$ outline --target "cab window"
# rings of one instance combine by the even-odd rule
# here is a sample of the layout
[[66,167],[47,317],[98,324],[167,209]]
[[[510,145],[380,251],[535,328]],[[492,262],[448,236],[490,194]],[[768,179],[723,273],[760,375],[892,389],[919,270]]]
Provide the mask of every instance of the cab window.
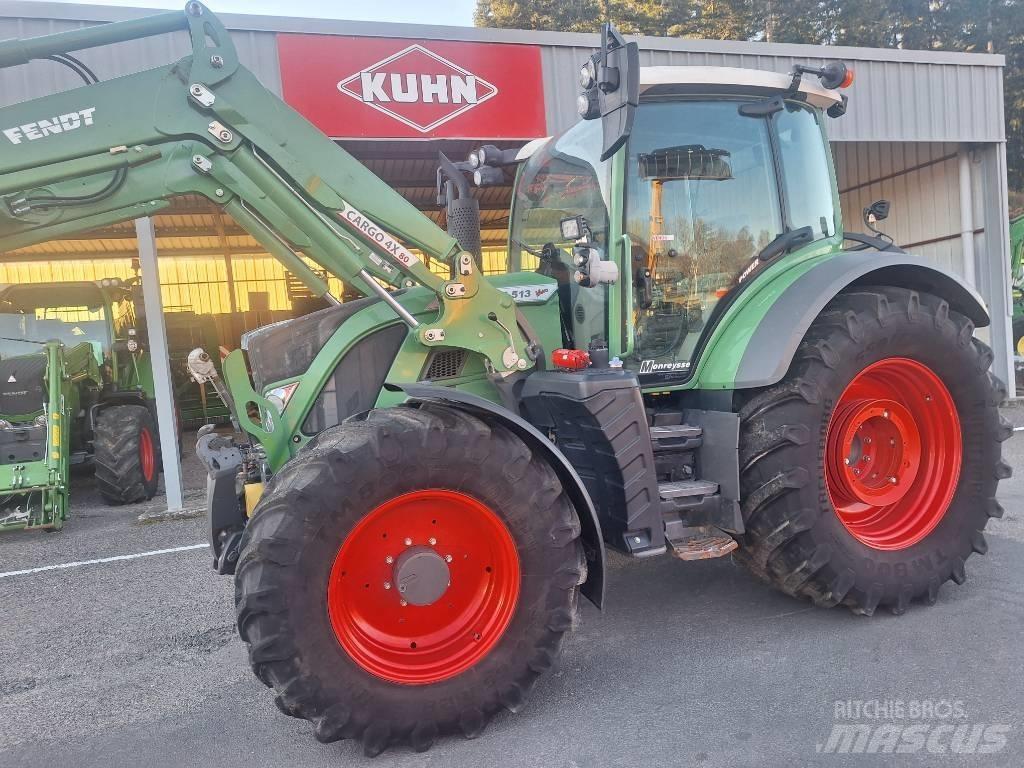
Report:
[[782,168],[783,188],[787,204],[790,229],[797,229],[810,225],[815,239],[834,235],[837,230],[831,182],[832,175],[820,126],[814,112],[806,106],[788,101],[785,108],[774,116]]
[[777,180],[767,119],[741,116],[737,100],[683,101],[645,104],[638,110],[627,156],[626,229],[632,243],[631,266],[634,293],[635,327],[634,352],[626,364],[642,373],[687,373],[699,337],[715,305],[736,283],[758,252],[784,231]]

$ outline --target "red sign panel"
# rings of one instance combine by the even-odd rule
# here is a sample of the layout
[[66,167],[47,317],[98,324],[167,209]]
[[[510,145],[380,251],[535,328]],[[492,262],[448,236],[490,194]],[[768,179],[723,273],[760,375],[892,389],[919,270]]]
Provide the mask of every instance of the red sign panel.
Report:
[[537,46],[453,41],[412,41],[408,39],[369,38],[317,35],[281,34],[277,37],[284,99],[332,138],[418,138],[529,139],[546,135],[540,53]]

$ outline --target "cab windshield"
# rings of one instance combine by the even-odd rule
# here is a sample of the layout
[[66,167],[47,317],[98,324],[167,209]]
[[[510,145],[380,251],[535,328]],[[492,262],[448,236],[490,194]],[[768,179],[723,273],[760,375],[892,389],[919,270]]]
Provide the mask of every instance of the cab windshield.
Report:
[[610,199],[610,162],[600,162],[601,130],[600,121],[585,121],[577,124],[560,136],[551,140],[525,163],[517,180],[511,220],[509,251],[511,272],[532,269],[557,279],[563,330],[563,344],[585,350],[591,341],[605,338],[607,331],[607,287],[581,288],[572,277],[574,270],[571,259],[572,242],[563,240],[559,223],[563,218],[584,215],[591,231],[591,240],[607,254]]
[[0,359],[36,353],[42,351],[42,343],[56,339],[69,348],[84,343],[91,344],[98,363],[103,362],[103,351],[110,343],[104,301],[99,289],[89,285],[62,290],[54,290],[54,286],[26,285],[9,286],[0,296]]

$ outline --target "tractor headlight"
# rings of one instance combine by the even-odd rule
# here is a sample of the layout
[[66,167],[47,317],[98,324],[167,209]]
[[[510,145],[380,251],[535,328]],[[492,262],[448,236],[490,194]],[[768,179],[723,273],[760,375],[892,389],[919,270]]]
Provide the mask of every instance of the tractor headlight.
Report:
[[45,413],[37,415],[33,421],[35,426],[42,427],[46,427],[47,423],[47,417]]
[[265,396],[267,400],[273,404],[279,413],[283,413],[284,410],[298,386],[300,382],[293,382],[289,384],[271,389]]
[[582,67],[580,71],[580,85],[584,90],[588,90],[596,84],[597,73],[595,63],[593,59],[589,59]]
[[580,94],[577,99],[577,111],[581,118],[587,120],[595,119],[600,116],[600,109],[596,89],[590,89]]

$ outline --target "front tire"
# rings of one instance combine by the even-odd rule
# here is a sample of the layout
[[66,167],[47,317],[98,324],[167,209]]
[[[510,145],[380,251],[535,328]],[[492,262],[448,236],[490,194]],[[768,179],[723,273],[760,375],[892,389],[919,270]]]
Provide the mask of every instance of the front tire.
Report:
[[510,431],[453,409],[426,405],[379,410],[321,433],[271,480],[243,536],[235,583],[238,627],[257,677],[277,692],[275,702],[284,713],[313,722],[317,740],[360,739],[367,755],[375,755],[392,743],[408,743],[418,751],[428,749],[438,734],[457,732],[474,738],[501,707],[517,712],[538,676],[552,665],[574,616],[579,586],[586,577],[577,515],[551,467]]
[[880,605],[902,614],[913,600],[935,601],[940,585],[949,580],[964,583],[966,558],[988,549],[982,532],[989,518],[1003,515],[995,496],[999,480],[1010,476],[1010,467],[1002,461],[1000,443],[1013,432],[997,411],[1006,390],[989,372],[993,353],[973,337],[974,325],[936,296],[895,288],[865,288],[838,295],[810,327],[784,381],[753,396],[742,408],[740,454],[742,505],[746,528],[736,557],[757,575],[790,595],[809,599],[822,606],[845,605],[857,613],[871,615]]

